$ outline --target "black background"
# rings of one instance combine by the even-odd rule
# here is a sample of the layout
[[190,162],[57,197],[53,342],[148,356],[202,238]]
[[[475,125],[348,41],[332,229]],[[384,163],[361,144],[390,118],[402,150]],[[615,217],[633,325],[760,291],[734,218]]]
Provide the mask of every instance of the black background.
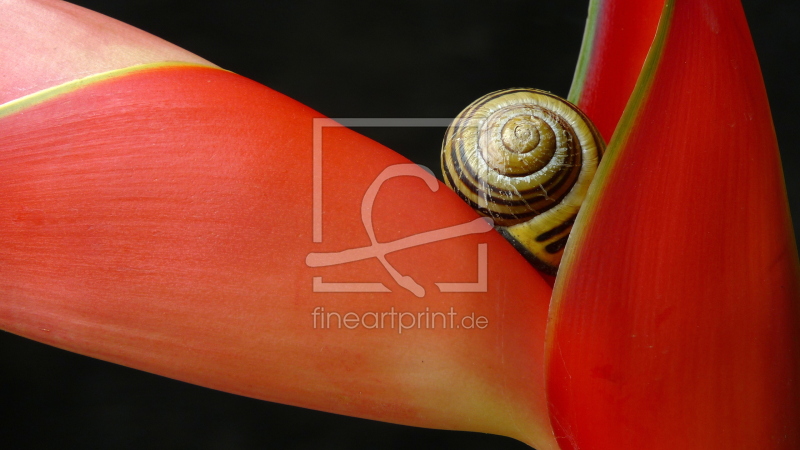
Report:
[[[588,0],[542,1],[538,0],[481,2],[424,0],[397,1],[259,1],[135,0],[115,1],[83,0],[73,2],[127,22],[172,42],[224,67],[276,89],[331,117],[451,117],[476,98],[495,89],[520,86],[537,87],[567,96],[582,36]],[[510,439],[486,435],[418,429],[338,416],[229,395],[61,351],[5,333],[0,333],[0,447],[10,448],[364,449],[523,449],[528,447]],[[797,77],[800,48],[800,3],[785,1],[748,0],[744,3],[762,66],[782,153],[788,191],[795,219],[800,213],[800,161],[797,154],[800,94]],[[365,129],[358,130],[421,164],[437,169],[442,129]]]

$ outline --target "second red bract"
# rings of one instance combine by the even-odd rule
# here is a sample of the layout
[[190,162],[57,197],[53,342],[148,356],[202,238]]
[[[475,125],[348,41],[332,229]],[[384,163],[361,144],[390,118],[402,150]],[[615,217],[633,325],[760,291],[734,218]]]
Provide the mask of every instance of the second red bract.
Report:
[[800,447],[800,338],[798,265],[776,140],[758,63],[741,6],[735,1],[676,1],[667,3],[656,38],[630,101],[609,145],[606,158],[573,234],[554,292],[547,342],[547,386],[552,421],[561,449],[753,449],[794,449]]

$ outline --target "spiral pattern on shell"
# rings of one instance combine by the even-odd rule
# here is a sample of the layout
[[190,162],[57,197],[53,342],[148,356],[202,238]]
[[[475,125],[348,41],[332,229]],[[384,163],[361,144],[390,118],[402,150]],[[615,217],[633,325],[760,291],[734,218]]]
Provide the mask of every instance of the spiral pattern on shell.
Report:
[[475,101],[458,116],[448,130],[442,147],[442,166],[446,184],[481,214],[492,218],[500,231],[538,268],[549,273],[555,273],[570,230],[604,150],[604,143],[596,129],[576,106],[550,93],[533,89],[520,88],[493,92]]

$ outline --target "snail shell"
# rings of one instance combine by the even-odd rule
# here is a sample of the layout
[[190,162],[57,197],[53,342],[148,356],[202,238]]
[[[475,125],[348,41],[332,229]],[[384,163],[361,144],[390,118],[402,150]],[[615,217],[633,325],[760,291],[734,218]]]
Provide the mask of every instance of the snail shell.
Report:
[[482,215],[492,218],[498,230],[538,269],[551,275],[557,271],[570,230],[596,170],[605,147],[604,141],[594,126],[576,106],[552,94],[534,89],[519,88],[493,92],[475,101],[458,115],[447,131],[442,148],[442,168],[446,184]]

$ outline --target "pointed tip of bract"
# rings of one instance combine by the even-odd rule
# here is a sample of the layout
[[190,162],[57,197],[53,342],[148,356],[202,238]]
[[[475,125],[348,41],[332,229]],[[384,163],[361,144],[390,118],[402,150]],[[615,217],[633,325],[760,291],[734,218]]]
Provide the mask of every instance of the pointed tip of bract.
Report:
[[638,79],[646,56],[656,35],[656,30],[665,2],[661,0],[622,1],[618,0],[592,0],[579,59],[569,97],[570,101],[578,105],[591,119],[605,140],[609,142]]

